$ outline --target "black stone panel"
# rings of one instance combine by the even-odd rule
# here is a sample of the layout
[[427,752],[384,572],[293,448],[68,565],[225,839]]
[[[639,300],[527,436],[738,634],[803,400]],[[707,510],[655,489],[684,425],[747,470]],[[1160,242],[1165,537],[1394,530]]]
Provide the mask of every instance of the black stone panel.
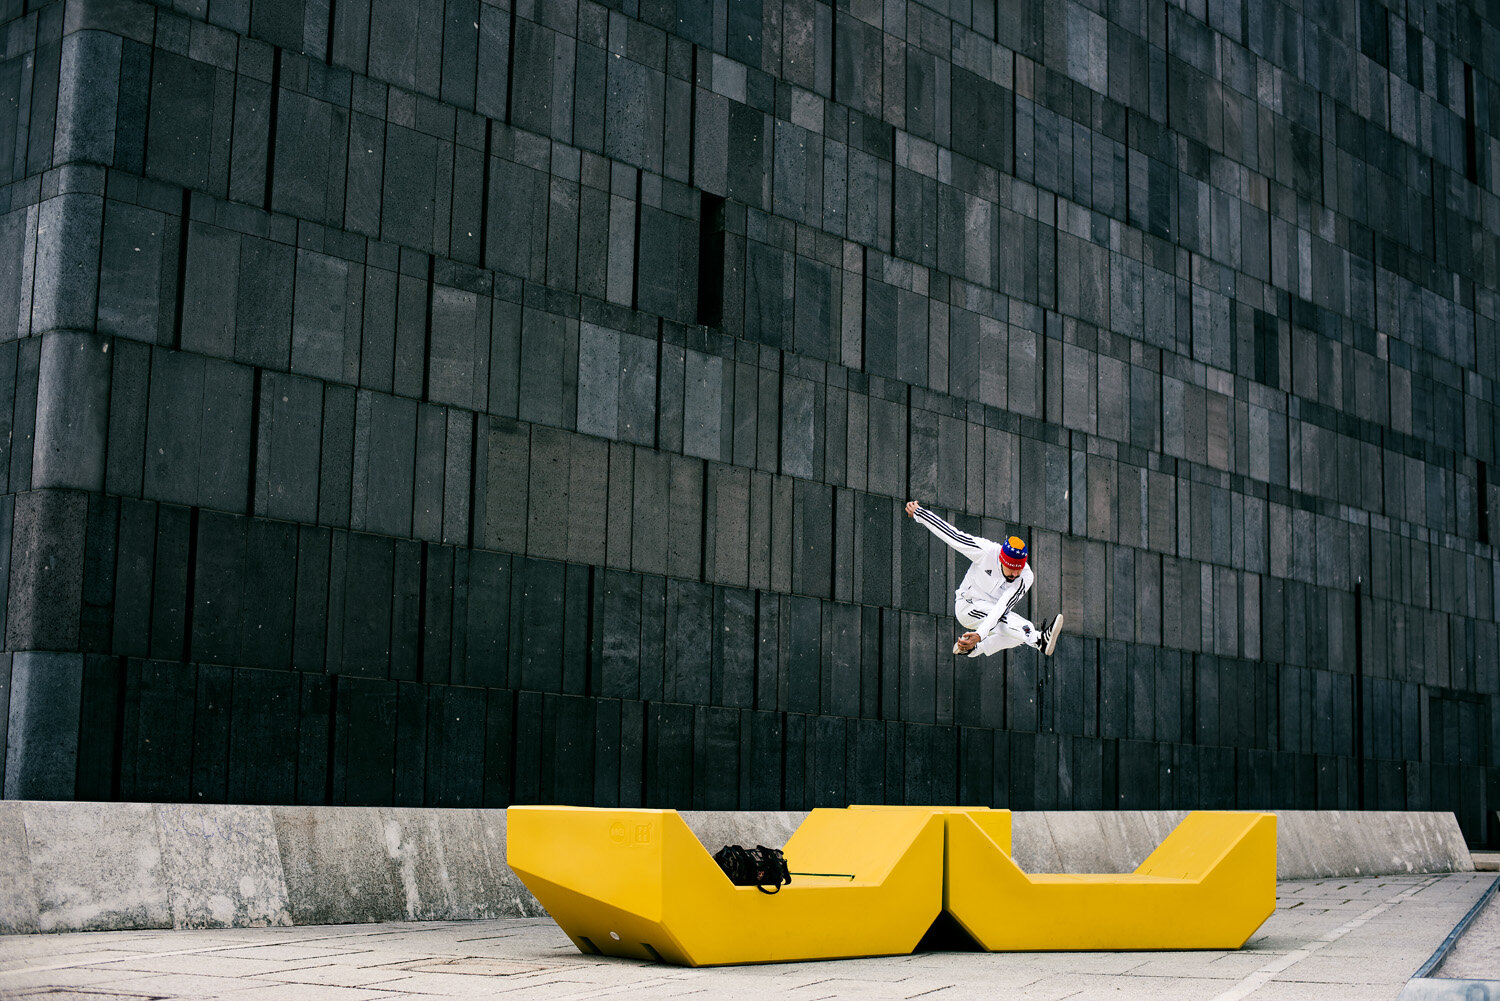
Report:
[[33,491],[17,495],[12,509],[10,577],[6,618],[6,643],[10,647],[65,651],[80,645],[86,549],[84,535],[88,521],[87,495],[66,491]]
[[[182,735],[194,733],[194,706],[198,672],[190,666],[155,661],[131,660],[126,663],[120,794],[127,801],[156,802],[187,801],[190,790],[192,741],[184,740]],[[177,735],[175,740],[161,740],[158,736],[170,732]]]
[[318,674],[300,674],[298,703],[296,801],[301,806],[328,802],[331,797],[329,792],[330,762],[327,752],[333,719],[332,705],[333,679]]
[[423,792],[425,785],[428,726],[429,721],[427,705],[431,691],[425,686],[408,682],[398,682],[396,686],[395,783],[393,801],[396,806],[423,806]]
[[[124,674],[121,663],[115,658],[95,655],[85,656],[80,689],[80,712],[76,783],[77,798],[95,801],[109,801],[115,794],[115,771],[116,745],[120,735],[120,721],[118,709],[123,703],[123,686]],[[7,664],[0,671],[9,676],[11,665]],[[9,693],[11,686],[8,681],[5,689]]]
[[236,672],[230,706],[228,799],[233,802],[262,803],[290,803],[296,800],[298,745],[289,736],[297,731],[301,691],[298,676],[289,672],[244,670]]
[[230,762],[228,754],[232,705],[234,672],[230,668],[218,665],[199,665],[196,676],[197,682],[192,715],[192,792],[206,798],[227,799]]
[[396,768],[397,685],[393,682],[342,676],[335,679],[335,714],[331,769],[334,802],[352,805],[385,805],[394,802],[394,779]]
[[[6,650],[90,654],[78,716],[106,720],[109,702],[182,685],[181,723],[200,740],[184,780],[172,780],[133,710],[120,717],[118,757],[96,741],[78,745],[76,790],[232,799],[494,805],[524,799],[778,808],[959,794],[1025,807],[1391,804],[1451,808],[1476,840],[1494,765],[1479,724],[1493,691],[1493,407],[1491,184],[1483,142],[1471,171],[1449,119],[1422,133],[1462,61],[1485,94],[1485,61],[1441,18],[1316,60],[1296,19],[1090,9],[1106,45],[1085,61],[1063,46],[1073,8],[838,10],[501,7],[461,0],[380,10],[295,1],[161,13],[141,3],[14,14],[0,71],[0,175],[9,183],[0,228],[0,389]],[[980,535],[1028,537],[1039,582],[1022,615],[1069,615],[1056,657],[951,658],[951,593],[965,567],[899,514],[913,496]],[[76,431],[40,338],[62,328],[98,336],[110,392],[61,479],[48,447]],[[1347,84],[1394,61],[1396,75],[1440,82],[1390,109]],[[292,730],[286,756],[247,767],[248,741]],[[350,736],[383,744],[372,765],[348,754]],[[1365,679],[1361,747],[1352,716],[1356,676]],[[1276,104],[1259,102],[1267,66],[1281,76]]]

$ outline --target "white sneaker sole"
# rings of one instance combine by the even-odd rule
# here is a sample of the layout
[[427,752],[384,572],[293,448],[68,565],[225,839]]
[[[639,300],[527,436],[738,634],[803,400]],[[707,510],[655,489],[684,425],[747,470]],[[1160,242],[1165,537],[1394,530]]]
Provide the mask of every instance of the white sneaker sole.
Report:
[[1044,655],[1051,656],[1055,649],[1063,621],[1063,616],[1060,612],[1055,617],[1048,629],[1047,640],[1043,651]]

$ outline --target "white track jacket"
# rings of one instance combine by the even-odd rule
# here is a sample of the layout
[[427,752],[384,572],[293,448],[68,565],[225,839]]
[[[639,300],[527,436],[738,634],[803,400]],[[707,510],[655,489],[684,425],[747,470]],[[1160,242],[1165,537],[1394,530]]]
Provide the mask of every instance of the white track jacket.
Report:
[[1019,615],[1009,616],[1015,622],[1007,622],[1007,617],[1030,589],[1035,578],[1030,565],[1025,566],[1014,581],[1006,581],[1000,566],[1001,544],[981,537],[975,537],[956,528],[929,510],[918,505],[914,518],[951,548],[971,560],[971,564],[955,594],[955,613],[961,623],[979,634],[982,641],[971,655],[994,652],[990,647],[1010,647],[1020,641],[1024,630],[1016,628],[1014,641],[996,636],[997,642],[988,642],[1000,624],[1029,627],[1023,633],[1028,637],[1032,636],[1029,621],[1022,620]]

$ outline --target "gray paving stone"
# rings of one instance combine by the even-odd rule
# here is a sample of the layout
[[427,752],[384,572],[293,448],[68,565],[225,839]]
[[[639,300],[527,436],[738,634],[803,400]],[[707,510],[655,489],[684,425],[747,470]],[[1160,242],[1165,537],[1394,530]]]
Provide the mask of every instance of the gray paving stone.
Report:
[[[954,997],[992,997],[996,989],[1024,999],[1075,997],[1078,991],[1130,998],[1361,998],[1396,995],[1429,952],[1488,885],[1488,879],[1459,875],[1279,883],[1278,909],[1242,950],[1171,953],[1010,953],[921,952],[910,956],[823,963],[687,969],[580,955],[548,918],[235,930],[99,933],[0,938],[0,988],[35,992],[48,986],[203,996],[209,987],[241,996],[355,997],[478,996],[499,990],[543,997],[628,991],[666,997],[689,993],[708,998],[796,996],[902,998],[935,992]],[[713,835],[743,839],[744,832]]]

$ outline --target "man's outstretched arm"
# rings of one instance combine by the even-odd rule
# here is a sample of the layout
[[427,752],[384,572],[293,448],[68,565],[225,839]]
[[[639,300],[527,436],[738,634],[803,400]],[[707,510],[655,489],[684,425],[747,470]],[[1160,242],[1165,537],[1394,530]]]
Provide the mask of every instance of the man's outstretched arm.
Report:
[[906,513],[925,527],[946,544],[972,561],[977,560],[986,553],[986,541],[961,531],[915,501],[909,501],[905,506]]

